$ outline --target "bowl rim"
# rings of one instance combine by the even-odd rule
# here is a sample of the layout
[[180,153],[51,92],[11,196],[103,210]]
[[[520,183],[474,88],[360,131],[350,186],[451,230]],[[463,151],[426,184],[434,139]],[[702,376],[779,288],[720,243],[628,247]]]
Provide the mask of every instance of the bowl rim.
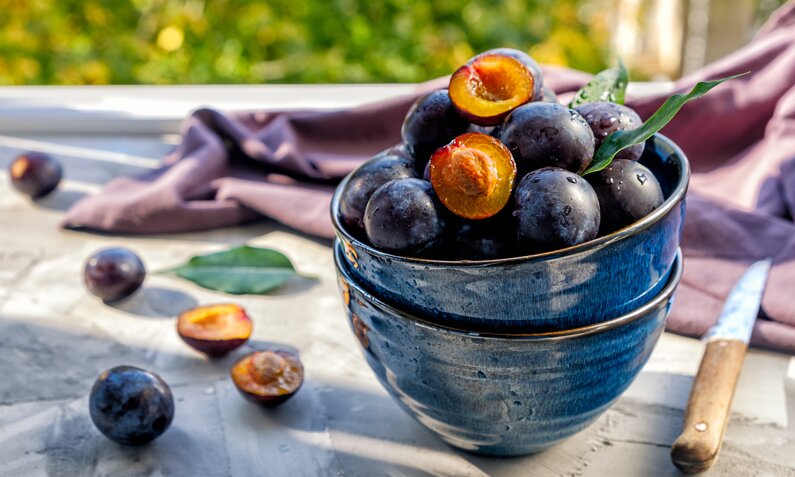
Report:
[[336,239],[333,246],[334,263],[337,271],[338,282],[344,281],[344,286],[352,288],[372,304],[377,307],[417,326],[441,333],[453,334],[470,338],[478,338],[499,340],[557,341],[602,333],[630,323],[646,316],[653,310],[665,304],[675,292],[681,280],[683,273],[683,258],[681,248],[678,248],[665,286],[654,298],[637,308],[615,318],[589,325],[562,330],[530,333],[514,332],[503,332],[473,331],[448,325],[440,324],[398,309],[376,297],[361,287],[350,274],[341,255],[344,253],[340,242]]
[[347,243],[351,243],[355,249],[362,249],[371,255],[392,261],[404,262],[425,265],[448,266],[452,265],[466,268],[530,262],[555,259],[588,251],[612,244],[646,230],[665,217],[686,195],[690,178],[690,166],[687,157],[675,142],[660,133],[655,133],[652,138],[670,148],[681,164],[681,174],[675,188],[664,202],[652,212],[633,224],[601,237],[569,247],[540,253],[486,260],[450,260],[423,258],[392,254],[378,249],[358,239],[348,232],[341,222],[338,213],[342,192],[355,170],[348,174],[335,189],[330,206],[331,221],[337,236]]

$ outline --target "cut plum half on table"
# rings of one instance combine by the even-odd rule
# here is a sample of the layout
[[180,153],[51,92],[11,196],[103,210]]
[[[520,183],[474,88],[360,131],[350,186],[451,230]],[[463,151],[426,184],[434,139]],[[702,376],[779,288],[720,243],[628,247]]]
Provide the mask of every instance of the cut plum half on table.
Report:
[[451,77],[449,85],[449,95],[459,113],[474,123],[487,126],[499,124],[510,111],[533,99],[536,80],[532,71],[518,59],[503,53],[490,53],[477,56],[456,71]]
[[498,140],[486,134],[480,133],[466,133],[456,138],[449,144],[437,150],[430,159],[430,179],[436,193],[443,205],[458,216],[469,219],[483,219],[493,216],[503,209],[510,198],[516,176],[516,166],[510,151]]
[[177,331],[180,338],[193,348],[211,356],[222,356],[244,344],[250,338],[253,328],[252,321],[243,308],[233,304],[219,304],[193,308],[185,311],[180,314],[177,321]]
[[304,371],[303,366],[299,358],[290,352],[280,350],[278,351],[258,351],[243,358],[234,364],[230,372],[232,380],[243,397],[252,402],[268,407],[274,407],[284,402],[297,392],[303,383]]

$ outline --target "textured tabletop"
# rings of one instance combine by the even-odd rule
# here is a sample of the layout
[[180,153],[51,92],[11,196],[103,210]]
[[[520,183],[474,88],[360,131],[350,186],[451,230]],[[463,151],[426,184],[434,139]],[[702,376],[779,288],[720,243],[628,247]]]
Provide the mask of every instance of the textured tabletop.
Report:
[[[668,457],[670,445],[680,430],[683,409],[703,347],[699,341],[665,333],[646,368],[622,398],[592,426],[568,441],[539,455],[508,459],[476,457],[450,448],[405,414],[382,389],[367,366],[346,321],[336,285],[329,243],[302,236],[269,222],[203,233],[149,237],[108,236],[60,230],[57,226],[64,209],[114,176],[141,172],[156,166],[159,157],[174,147],[174,137],[50,136],[0,136],[0,447],[0,475],[103,476],[151,475],[194,476],[436,475],[553,476],[679,476]],[[175,278],[149,275],[140,292],[115,306],[105,305],[84,291],[80,275],[85,258],[101,247],[121,244],[138,252],[150,270],[176,265],[190,256],[244,243],[275,248],[289,255],[301,272],[319,276],[318,282],[295,280],[273,295],[233,297],[205,290]],[[752,350],[746,360],[722,454],[709,476],[795,476],[795,366],[789,356]],[[176,401],[176,418],[167,432],[150,445],[127,449],[106,439],[91,425],[86,401],[92,383],[102,370],[121,364],[135,365],[157,372],[172,388]],[[305,365],[307,381],[294,398],[278,408],[266,411],[242,400],[228,378],[230,363],[249,350],[279,347],[298,351]],[[256,323],[249,345],[222,359],[210,361],[184,344],[175,333],[175,314],[194,305],[232,301],[242,304]],[[53,153],[64,165],[66,179],[53,195],[35,204],[10,189],[6,172],[10,160],[24,148]]]

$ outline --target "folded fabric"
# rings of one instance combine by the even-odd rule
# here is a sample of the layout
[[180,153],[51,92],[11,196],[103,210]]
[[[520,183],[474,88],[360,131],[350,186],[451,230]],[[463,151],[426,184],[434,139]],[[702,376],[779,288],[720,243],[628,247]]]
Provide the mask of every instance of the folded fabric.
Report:
[[[698,81],[749,71],[748,75],[722,85],[703,98],[686,105],[663,132],[681,146],[691,161],[693,175],[682,242],[686,272],[668,323],[668,330],[699,337],[713,324],[732,285],[751,261],[771,256],[774,264],[751,343],[795,354],[795,309],[789,302],[790,285],[795,282],[795,46],[795,3],[780,7],[747,47],[675,83],[677,93],[687,91]],[[124,233],[167,233],[209,229],[236,224],[265,216],[307,233],[328,238],[334,236],[328,213],[333,186],[368,157],[400,141],[400,124],[411,103],[420,95],[447,84],[444,78],[419,85],[415,94],[385,102],[342,111],[262,112],[229,115],[210,109],[197,110],[183,123],[181,144],[156,172],[134,178],[119,178],[109,183],[100,193],[77,202],[62,221],[65,227]],[[544,83],[560,94],[577,90],[590,76],[562,68],[544,67]],[[669,95],[627,99],[643,119],[649,116]]]

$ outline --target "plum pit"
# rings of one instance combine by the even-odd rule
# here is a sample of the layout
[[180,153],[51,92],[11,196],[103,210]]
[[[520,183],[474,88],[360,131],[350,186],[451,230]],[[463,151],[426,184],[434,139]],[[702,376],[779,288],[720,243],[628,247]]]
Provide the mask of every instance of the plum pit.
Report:
[[516,166],[509,150],[495,138],[482,133],[466,133],[454,139],[451,143],[435,152],[430,161],[430,179],[436,193],[442,203],[451,211],[458,216],[469,219],[484,219],[495,215],[505,206],[510,197],[516,174]]

